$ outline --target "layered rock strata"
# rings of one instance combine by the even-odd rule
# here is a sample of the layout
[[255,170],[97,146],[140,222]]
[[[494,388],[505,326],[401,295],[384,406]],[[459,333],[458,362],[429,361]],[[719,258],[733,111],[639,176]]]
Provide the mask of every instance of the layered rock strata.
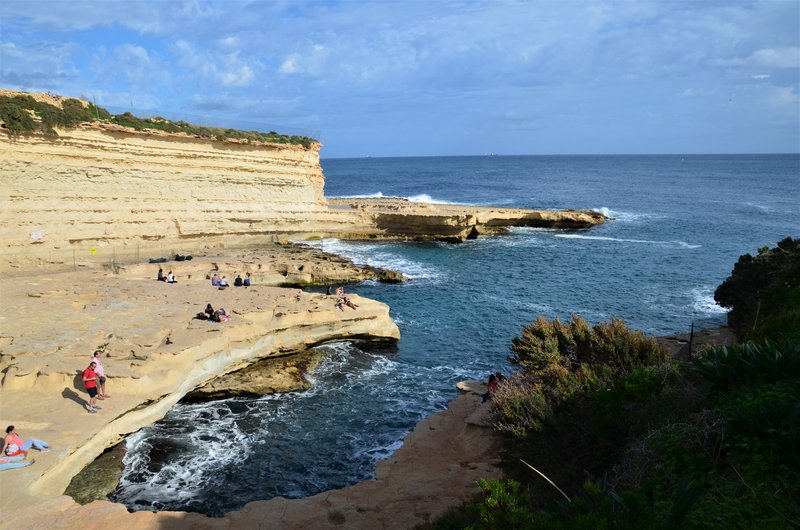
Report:
[[514,226],[586,228],[606,221],[598,212],[503,209],[487,207],[418,203],[397,199],[326,199],[317,143],[308,149],[291,145],[220,141],[95,123],[68,130],[58,130],[58,137],[31,133],[13,136],[0,131],[0,183],[6,194],[0,213],[0,271],[24,272],[31,267],[59,268],[101,267],[154,255],[196,253],[203,249],[259,246],[267,242],[331,237],[374,239],[378,238],[461,241]]
[[[102,262],[160,252],[260,244],[275,238],[277,234],[300,238],[352,229],[354,217],[328,209],[323,193],[324,181],[316,148],[307,149],[290,145],[250,144],[135,131],[113,126],[85,125],[79,129],[59,130],[57,138],[38,134],[11,136],[0,132],[0,182],[6,195],[0,217],[3,268],[22,267],[43,263],[72,265],[82,262]],[[356,227],[358,232],[369,231],[369,227]]]

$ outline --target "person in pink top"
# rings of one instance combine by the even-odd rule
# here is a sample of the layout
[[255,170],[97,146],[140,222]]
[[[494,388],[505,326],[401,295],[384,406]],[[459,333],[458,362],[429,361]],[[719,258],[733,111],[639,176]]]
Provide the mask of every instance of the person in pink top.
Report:
[[3,441],[2,451],[0,451],[4,457],[13,457],[26,454],[32,447],[42,451],[48,450],[49,444],[41,440],[32,438],[24,442],[13,425],[9,425],[6,430],[6,435]]
[[103,365],[100,357],[102,353],[100,350],[95,351],[91,360],[92,362],[96,363],[95,372],[97,378],[98,388],[98,399],[102,400],[110,397],[106,392],[105,388],[106,378]]

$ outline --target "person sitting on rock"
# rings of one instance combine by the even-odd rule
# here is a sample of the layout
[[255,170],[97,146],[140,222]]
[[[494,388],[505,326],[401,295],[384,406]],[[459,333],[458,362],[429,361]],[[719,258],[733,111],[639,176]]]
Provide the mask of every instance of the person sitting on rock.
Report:
[[483,394],[482,402],[486,403],[485,402],[491,399],[492,395],[495,391],[497,387],[497,379],[495,374],[491,374],[488,379],[487,392]]
[[234,286],[239,287],[243,286],[243,280],[240,275],[237,274],[237,276],[234,281]]
[[223,275],[221,279],[219,281],[219,287],[222,288],[228,287],[229,285],[227,278]]
[[215,273],[211,278],[211,285],[214,286],[219,286],[220,284],[220,280],[219,276]]
[[169,271],[166,278],[166,282],[172,284],[177,283],[177,281],[172,271]]
[[243,281],[243,286],[250,286],[251,284],[251,275],[248,271],[248,273],[246,273],[246,276]]
[[162,268],[159,268],[157,275],[157,280],[160,281],[165,281],[165,279]]
[[209,320],[213,320],[215,315],[215,311],[210,303],[208,303],[206,308],[204,312]]
[[6,435],[4,439],[1,453],[7,457],[12,457],[27,454],[28,450],[32,447],[42,451],[49,449],[49,444],[39,439],[32,438],[24,442],[23,441],[13,425],[9,425],[6,430]]

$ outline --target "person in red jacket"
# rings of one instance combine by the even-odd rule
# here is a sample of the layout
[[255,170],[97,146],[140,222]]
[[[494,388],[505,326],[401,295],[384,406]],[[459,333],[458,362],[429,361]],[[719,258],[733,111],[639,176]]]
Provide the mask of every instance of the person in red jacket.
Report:
[[86,408],[89,413],[94,413],[101,408],[96,405],[97,397],[97,385],[98,377],[95,371],[96,366],[96,362],[92,361],[89,365],[83,372],[82,376],[85,387],[90,397],[87,403]]

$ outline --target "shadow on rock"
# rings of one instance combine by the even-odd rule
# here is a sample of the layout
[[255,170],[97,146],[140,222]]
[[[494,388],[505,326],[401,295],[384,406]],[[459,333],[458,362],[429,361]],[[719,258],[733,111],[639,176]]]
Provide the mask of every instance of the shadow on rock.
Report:
[[61,394],[64,399],[70,399],[82,407],[87,403],[87,400],[81,397],[78,393],[71,389],[65,387]]

